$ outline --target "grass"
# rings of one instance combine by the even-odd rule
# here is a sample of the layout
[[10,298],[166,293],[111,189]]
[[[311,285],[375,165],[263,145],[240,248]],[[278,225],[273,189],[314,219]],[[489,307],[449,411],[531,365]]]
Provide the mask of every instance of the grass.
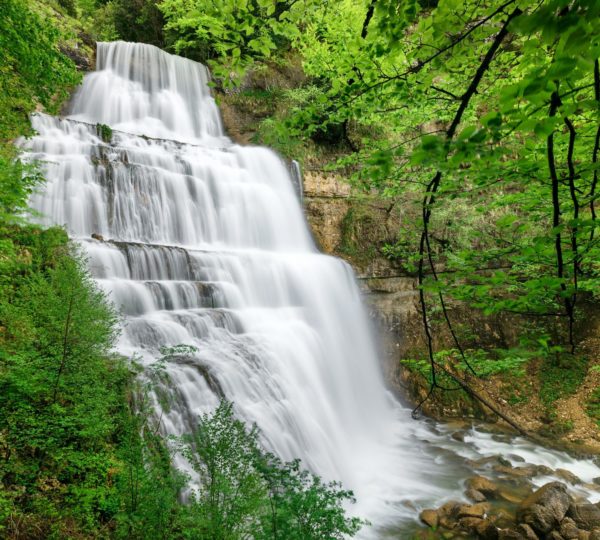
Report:
[[541,384],[540,393],[540,399],[545,406],[550,406],[556,401],[560,399],[574,394],[582,383],[587,373],[588,366],[588,362],[586,358],[575,356],[568,356],[565,354],[562,359],[558,362],[553,359],[546,359],[540,371],[540,380]]

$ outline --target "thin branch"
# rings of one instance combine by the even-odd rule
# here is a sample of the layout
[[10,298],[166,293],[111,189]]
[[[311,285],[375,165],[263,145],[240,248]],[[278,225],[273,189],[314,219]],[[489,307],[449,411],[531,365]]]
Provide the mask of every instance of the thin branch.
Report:
[[[596,168],[594,172],[592,185],[590,191],[590,204],[591,219],[595,222],[596,218],[595,203],[595,193],[598,182],[598,172]],[[600,107],[600,67],[598,59],[596,59],[594,65],[594,90],[595,98]],[[593,158],[592,160],[593,164],[597,164],[600,147],[600,126],[599,124],[596,134],[593,152]],[[593,223],[590,233],[590,242],[594,239],[595,224]]]
[[567,157],[568,170],[569,170],[568,180],[569,190],[573,206],[573,216],[574,224],[571,230],[571,242],[573,270],[573,285],[574,289],[570,301],[572,316],[569,317],[569,341],[571,345],[571,354],[575,353],[574,336],[573,338],[574,324],[574,312],[577,298],[578,282],[578,275],[580,272],[580,260],[578,252],[578,237],[577,239],[578,228],[577,221],[579,218],[580,205],[578,200],[575,182],[576,175],[573,156],[576,136],[576,131],[574,126],[568,117],[564,117],[564,121],[569,131],[569,139]]
[[[419,246],[419,263],[418,268],[419,296],[431,368],[433,385],[435,381],[435,361],[433,355],[433,342],[429,326],[427,314],[427,306],[423,287],[424,281],[424,258],[426,246],[430,268],[435,280],[438,280],[429,240],[429,226],[433,204],[442,178],[442,172],[438,170],[428,185],[422,204],[422,214],[423,226]],[[464,94],[462,95],[459,107],[446,133],[446,145],[448,146],[455,134],[464,114],[482,79],[489,67],[500,45],[508,34],[508,25],[523,12],[517,7],[506,19],[500,31],[496,36]],[[440,291],[441,305],[444,317],[459,351],[465,363],[474,374],[476,373],[467,361],[462,348],[453,329],[443,297]]]
[[[572,326],[573,312],[570,298],[565,294],[567,289],[564,280],[564,261],[562,245],[562,236],[560,230],[561,216],[561,212],[559,188],[559,181],[556,168],[556,164],[554,148],[554,130],[547,136],[547,158],[551,181],[552,204],[553,212],[552,223],[555,239],[555,245],[556,267],[557,276],[560,280],[560,287],[564,297],[565,310],[569,318],[569,340],[572,350],[574,350],[574,345],[572,337]],[[562,104],[557,90],[552,93],[549,113],[549,117],[555,117],[558,107]]]

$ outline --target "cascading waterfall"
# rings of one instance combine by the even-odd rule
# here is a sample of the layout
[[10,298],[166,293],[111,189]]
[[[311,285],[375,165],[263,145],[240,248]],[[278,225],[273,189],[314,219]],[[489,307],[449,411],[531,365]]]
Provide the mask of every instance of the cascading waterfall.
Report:
[[[209,74],[203,65],[171,55],[149,45],[118,42],[98,44],[96,73],[88,74],[71,102],[70,116],[60,119],[37,113],[31,120],[38,135],[22,143],[29,158],[42,161],[48,182],[31,200],[44,224],[62,224],[87,252],[90,270],[126,317],[118,350],[149,365],[161,356],[160,348],[184,344],[196,347],[195,353],[175,356],[166,365],[171,406],[160,414],[163,432],[176,436],[193,430],[198,414],[212,410],[222,396],[234,402],[238,416],[260,427],[267,447],[285,459],[300,457],[305,465],[328,480],[337,479],[354,491],[359,502],[352,512],[369,518],[380,528],[415,516],[414,507],[449,496],[458,489],[461,473],[455,445],[423,423],[413,422],[384,386],[367,320],[351,270],[344,262],[318,253],[312,241],[286,167],[269,149],[237,146],[224,136],[217,108],[207,86]],[[110,142],[103,141],[96,123],[107,124],[113,129]],[[374,527],[363,534],[379,537]],[[445,445],[453,451],[438,452]]]

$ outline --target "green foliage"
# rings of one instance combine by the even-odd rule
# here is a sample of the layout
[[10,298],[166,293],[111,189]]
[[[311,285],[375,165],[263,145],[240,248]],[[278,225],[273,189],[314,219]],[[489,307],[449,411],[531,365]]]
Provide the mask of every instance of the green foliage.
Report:
[[23,0],[0,0],[0,111],[0,144],[29,130],[28,114],[39,104],[54,113],[67,96],[70,88],[79,82],[80,77],[72,61],[59,51],[58,44],[61,34],[51,22],[44,20],[31,8],[29,3]]
[[96,128],[97,128],[98,133],[101,138],[103,142],[110,144],[112,140],[113,132],[111,127],[107,125],[103,124],[97,124]]
[[343,504],[354,499],[351,492],[343,490],[337,482],[325,483],[319,478],[302,469],[299,461],[285,462],[261,449],[257,427],[249,429],[239,420],[234,418],[233,404],[223,401],[212,415],[203,415],[196,432],[184,448],[185,455],[201,478],[202,486],[193,503],[194,529],[195,538],[205,538],[231,540],[251,537],[257,539],[320,540],[324,538],[339,539],[354,535],[364,523],[361,519],[347,517]]
[[16,152],[10,145],[0,145],[0,223],[17,222],[21,222],[28,209],[27,203],[28,199],[35,187],[41,183],[42,179],[35,166],[25,165],[15,158]]
[[158,5],[167,20],[165,28],[171,38],[175,51],[205,62],[209,61],[216,76],[222,78],[225,84],[239,82],[239,77],[255,59],[266,60],[272,57],[275,52],[289,47],[299,34],[299,25],[314,12],[316,4],[310,1],[300,2],[284,0],[259,0],[255,2],[241,2],[237,0],[219,0],[215,1],[195,0],[164,0]]
[[557,400],[571,395],[575,393],[582,383],[587,373],[588,363],[586,359],[577,356],[570,358],[563,355],[559,358],[550,356],[545,359],[540,371],[540,381],[541,383],[540,396],[542,403],[549,407]]
[[111,0],[110,4],[111,12],[110,14],[114,25],[115,30],[119,38],[128,41],[147,43],[161,47],[165,44],[163,32],[163,28],[164,22],[162,13],[160,9],[160,3],[156,0]]
[[44,231],[34,227],[16,227],[11,239],[16,257],[2,266],[0,286],[0,448],[4,457],[0,465],[0,475],[4,496],[4,520],[1,524],[12,535],[26,534],[28,523],[42,529],[47,538],[62,537],[70,519],[77,530],[92,532],[110,511],[115,495],[110,478],[116,460],[112,447],[119,431],[117,417],[124,404],[123,393],[130,376],[123,363],[108,353],[115,335],[115,316],[83,269],[81,260],[70,252],[63,231],[52,229]]
[[586,410],[588,414],[595,422],[598,428],[600,428],[600,388],[596,388],[592,393],[586,404]]
[[[495,351],[493,356],[488,350],[464,350],[466,360],[480,378],[488,378],[495,375],[504,374],[520,377],[524,377],[524,365],[530,358],[527,352],[521,349],[507,350],[500,349]],[[469,368],[457,350],[451,349],[438,351],[434,355],[434,359],[437,364],[448,368],[452,371],[465,372]],[[431,383],[431,365],[429,359],[405,359],[400,362],[413,371],[423,376],[427,381]],[[449,387],[453,382],[448,379]]]

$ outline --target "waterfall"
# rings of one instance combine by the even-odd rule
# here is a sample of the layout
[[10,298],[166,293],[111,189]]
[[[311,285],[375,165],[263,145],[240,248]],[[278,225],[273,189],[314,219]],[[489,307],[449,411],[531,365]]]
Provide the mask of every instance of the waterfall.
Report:
[[[339,480],[356,494],[359,503],[351,510],[381,526],[394,524],[406,517],[413,519],[421,501],[438,501],[459,489],[458,459],[453,452],[438,453],[442,436],[424,423],[411,421],[409,411],[397,403],[385,388],[366,314],[350,267],[342,261],[319,253],[311,239],[290,175],[283,161],[269,149],[234,145],[224,134],[217,107],[208,89],[209,73],[203,65],[166,53],[150,45],[116,42],[98,44],[96,72],[87,75],[70,103],[70,115],[61,119],[38,113],[31,118],[37,135],[23,143],[28,159],[41,161],[48,182],[31,200],[43,224],[62,224],[86,252],[91,273],[125,317],[118,350],[148,366],[161,356],[160,348],[184,344],[197,350],[171,358],[167,364],[169,405],[160,412],[163,433],[177,436],[192,431],[199,414],[212,410],[222,396],[233,402],[239,418],[259,426],[266,446],[284,459],[301,458],[304,465],[328,480]],[[108,124],[110,138],[97,124]]]

